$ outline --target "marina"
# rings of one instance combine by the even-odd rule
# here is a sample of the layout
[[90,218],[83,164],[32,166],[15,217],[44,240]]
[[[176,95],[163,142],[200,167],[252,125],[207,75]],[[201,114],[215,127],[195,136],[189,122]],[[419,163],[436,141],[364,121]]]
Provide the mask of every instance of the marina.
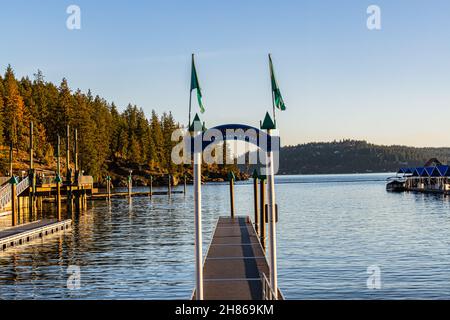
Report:
[[450,194],[450,166],[441,164],[438,160],[434,161],[429,161],[422,167],[400,168],[395,177],[390,177],[387,186],[388,191],[398,191],[396,192],[408,191],[428,193],[434,193],[448,195]]

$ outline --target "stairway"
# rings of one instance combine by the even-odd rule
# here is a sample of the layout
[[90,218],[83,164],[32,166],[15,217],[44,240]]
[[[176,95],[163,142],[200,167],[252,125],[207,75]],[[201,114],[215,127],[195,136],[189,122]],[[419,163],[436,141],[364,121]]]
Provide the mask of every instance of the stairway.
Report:
[[[2,211],[11,203],[12,195],[11,185],[8,182],[0,187],[0,211]],[[29,179],[30,178],[26,177],[20,181],[17,185],[17,196],[18,196],[28,189],[29,185]]]

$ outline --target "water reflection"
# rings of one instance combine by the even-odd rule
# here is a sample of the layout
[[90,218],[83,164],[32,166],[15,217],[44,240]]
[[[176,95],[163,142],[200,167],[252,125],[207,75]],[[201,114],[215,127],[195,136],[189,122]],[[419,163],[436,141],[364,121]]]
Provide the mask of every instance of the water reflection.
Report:
[[[280,221],[278,227],[279,277],[280,287],[287,298],[293,299],[314,298],[450,298],[450,241],[448,235],[450,230],[449,197],[411,193],[386,193],[384,186],[385,175],[339,176],[280,177],[277,186],[277,199],[280,209]],[[134,198],[131,203],[126,199],[90,202],[88,211],[71,215],[74,222],[73,229],[64,235],[58,234],[32,244],[0,253],[0,298],[61,299],[188,299],[194,286],[194,245],[192,193],[189,186],[187,196],[181,195]],[[206,251],[217,216],[229,214],[228,188],[226,184],[204,186],[203,202],[204,250]],[[236,184],[236,209],[239,214],[252,215],[253,208],[251,183]],[[381,268],[382,290],[367,290],[367,266],[376,265]],[[81,289],[68,290],[68,266],[79,266],[81,271]],[[53,204],[44,204],[45,217],[55,217]]]

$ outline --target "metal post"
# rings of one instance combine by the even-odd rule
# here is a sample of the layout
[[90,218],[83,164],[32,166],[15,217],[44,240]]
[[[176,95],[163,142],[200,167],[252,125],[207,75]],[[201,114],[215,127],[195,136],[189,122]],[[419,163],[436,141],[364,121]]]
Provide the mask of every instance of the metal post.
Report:
[[77,176],[79,168],[78,167],[78,144],[77,129],[75,129],[74,132],[74,159],[75,173]]
[[[270,271],[271,269],[270,282],[272,287],[275,301],[278,297],[277,270],[277,263],[276,240],[276,215],[275,194],[274,177],[273,150],[269,150],[267,154],[268,176],[268,201],[269,213],[268,217],[269,223],[269,230],[270,252]],[[271,134],[271,130],[268,130],[269,138]]]
[[234,218],[235,216],[234,196],[234,180],[232,177],[230,180],[230,200],[231,218]]
[[33,122],[30,122],[30,169],[32,169],[34,168],[33,157],[33,147],[34,149],[33,142]]
[[202,255],[202,222],[201,199],[201,174],[202,154],[201,150],[194,150],[194,164],[193,168],[194,172],[194,197],[195,219],[195,259],[196,281],[196,300],[203,300],[203,278]]
[[11,197],[12,218],[12,225],[13,227],[17,225],[17,189],[16,182],[14,177],[12,177],[11,184],[11,191],[12,191],[11,195],[12,199]]
[[66,174],[67,180],[71,185],[71,181],[70,164],[70,127],[71,126],[67,125],[66,140]]
[[66,177],[67,183],[66,187],[67,199],[68,212],[72,212],[73,207],[72,190],[72,174],[70,168],[70,127],[71,126],[67,125],[66,132]]
[[187,183],[186,175],[184,175],[184,191],[183,189],[184,195],[186,195]]
[[57,200],[56,198],[57,206],[57,215],[59,223],[61,220],[62,222],[61,211],[61,195],[60,197],[61,190],[60,186],[61,186],[59,179],[58,180],[56,184],[57,188]]
[[253,181],[254,199],[254,208],[255,220],[254,222],[255,226],[255,230],[258,235],[259,233],[259,212],[258,185],[258,180],[257,176],[254,176]]
[[61,185],[60,158],[60,137],[58,134],[57,139],[57,175],[56,179],[57,191],[57,200],[56,198],[57,206],[57,211],[58,221],[61,221],[61,195],[60,197],[61,189]]
[[30,122],[30,161],[29,182],[29,203],[28,201],[29,208],[29,212],[30,222],[32,221],[33,215],[33,206],[34,200],[35,186],[35,182],[34,161],[34,137],[33,122]]
[[266,234],[266,220],[265,215],[266,217],[265,206],[266,201],[265,198],[265,179],[263,176],[260,180],[260,242],[265,252],[266,248],[265,242]]

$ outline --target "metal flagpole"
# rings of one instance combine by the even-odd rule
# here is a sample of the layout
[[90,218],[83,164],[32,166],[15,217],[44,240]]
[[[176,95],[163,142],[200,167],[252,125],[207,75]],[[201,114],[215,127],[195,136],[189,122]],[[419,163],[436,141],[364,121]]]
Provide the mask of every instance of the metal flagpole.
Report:
[[274,79],[273,69],[273,65],[271,57],[271,54],[269,54],[269,64],[271,79],[271,86],[272,98],[273,116],[274,123],[276,126],[276,115],[275,98],[272,83],[272,79]]
[[[194,143],[194,164],[193,168],[194,174],[194,200],[195,222],[195,259],[196,281],[196,295],[195,293],[196,300],[203,300],[203,279],[202,256],[202,222],[201,199],[201,174],[202,154],[202,150],[201,145],[199,149]],[[196,127],[194,137],[202,134]]]
[[[267,174],[268,182],[268,198],[269,210],[268,214],[269,226],[270,266],[271,273],[270,276],[270,280],[271,286],[273,290],[274,298],[276,301],[278,298],[277,269],[277,262],[276,239],[276,214],[275,195],[274,176],[273,155],[273,151],[274,150],[270,149],[267,154],[268,176]],[[271,138],[271,130],[267,130],[270,140]]]
[[276,112],[275,101],[274,103],[275,98],[273,90],[272,91],[272,99],[273,111],[274,123],[276,126]]
[[194,54],[192,54],[191,74],[191,85],[189,89],[189,114],[188,131],[191,124],[191,111],[192,93],[192,71],[194,60]]

